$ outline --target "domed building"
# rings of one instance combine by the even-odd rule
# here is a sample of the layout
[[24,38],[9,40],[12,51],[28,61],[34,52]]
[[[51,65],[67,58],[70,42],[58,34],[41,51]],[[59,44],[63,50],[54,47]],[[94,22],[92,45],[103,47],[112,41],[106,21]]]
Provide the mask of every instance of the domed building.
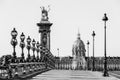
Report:
[[86,65],[87,61],[86,63],[85,56],[86,58],[85,53],[86,52],[84,43],[81,39],[80,37],[80,33],[78,33],[77,39],[74,43],[72,49],[72,56],[60,57],[55,57],[55,65],[56,69],[69,69],[78,70],[82,70],[86,69],[87,66]]
[[80,69],[81,70],[86,68],[86,64],[85,55],[86,49],[85,51],[85,46],[83,42],[80,37],[80,33],[78,33],[78,36],[76,41],[74,42],[72,50],[72,55],[73,59],[72,64],[72,69],[77,70],[75,69]]

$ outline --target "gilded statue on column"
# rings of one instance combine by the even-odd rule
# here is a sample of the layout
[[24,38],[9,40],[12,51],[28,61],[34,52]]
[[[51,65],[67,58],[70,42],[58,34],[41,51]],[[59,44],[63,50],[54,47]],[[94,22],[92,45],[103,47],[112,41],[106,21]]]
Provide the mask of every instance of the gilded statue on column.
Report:
[[48,13],[50,10],[49,6],[48,5],[48,10],[44,7],[40,7],[42,11],[42,15],[41,13],[42,17],[41,20],[44,21],[48,21],[49,17],[48,19]]

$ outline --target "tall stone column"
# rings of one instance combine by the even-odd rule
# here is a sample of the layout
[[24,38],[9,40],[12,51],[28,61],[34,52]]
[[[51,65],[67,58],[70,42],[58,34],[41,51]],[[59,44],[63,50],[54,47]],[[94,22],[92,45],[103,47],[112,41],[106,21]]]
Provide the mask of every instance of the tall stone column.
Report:
[[37,23],[37,25],[39,28],[39,33],[42,33],[40,34],[41,38],[40,41],[42,46],[43,46],[49,50],[50,50],[50,30],[51,32],[50,28],[52,24],[52,23],[49,22],[48,17],[48,10],[47,10],[43,7],[41,7],[42,10],[41,17],[42,15],[40,23]]

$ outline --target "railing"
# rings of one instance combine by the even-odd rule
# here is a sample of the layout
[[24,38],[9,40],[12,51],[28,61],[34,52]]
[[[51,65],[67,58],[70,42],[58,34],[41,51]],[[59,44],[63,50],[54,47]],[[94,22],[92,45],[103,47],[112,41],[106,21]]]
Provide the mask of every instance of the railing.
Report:
[[6,67],[0,67],[0,76],[1,78],[5,78],[8,76],[7,72],[8,74],[7,69]]
[[23,77],[39,72],[37,73],[42,72],[46,70],[49,70],[55,67],[51,65],[51,66],[48,64],[46,64],[42,62],[31,62],[29,63],[12,63],[7,67],[1,67],[0,70],[0,78],[10,78],[21,77],[25,76]]
[[[3,55],[1,58],[0,65],[0,80],[1,80],[1,78],[10,78],[21,77],[25,76],[24,77],[32,74],[41,72],[52,69],[55,67],[55,63],[54,59],[55,60],[53,55],[47,47],[38,41],[37,42],[33,39],[31,43],[31,39],[29,35],[27,39],[26,38],[27,44],[25,44],[25,36],[23,32],[22,33],[20,36],[20,45],[22,52],[21,50],[22,54],[21,52],[21,57],[17,57],[16,53],[17,53],[15,49],[18,43],[17,38],[16,38],[18,34],[15,28],[11,31],[12,40],[11,38],[11,44],[13,47],[13,55]],[[24,48],[26,47],[28,51],[28,55],[26,59],[25,60],[24,52]],[[31,51],[30,53],[31,49],[33,51],[33,55],[30,55]],[[34,55],[37,53],[37,56]]]

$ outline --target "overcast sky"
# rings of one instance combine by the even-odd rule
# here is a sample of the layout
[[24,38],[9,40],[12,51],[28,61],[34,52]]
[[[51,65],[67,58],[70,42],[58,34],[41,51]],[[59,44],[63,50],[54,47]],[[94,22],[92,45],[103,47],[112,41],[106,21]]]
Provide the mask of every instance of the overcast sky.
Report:
[[[23,31],[27,38],[28,34],[33,40],[33,38],[37,41],[41,40],[40,39],[40,35],[38,32],[38,26],[35,24],[40,22],[41,16],[41,11],[40,6],[44,6],[46,7],[50,4],[49,21],[54,24],[51,27],[51,51],[54,55],[58,56],[57,48],[61,49],[60,50],[60,56],[65,56],[72,55],[72,46],[74,42],[77,38],[78,30],[79,28],[80,35],[85,45],[87,51],[87,47],[86,44],[88,39],[90,42],[90,56],[92,56],[92,37],[91,35],[93,30],[94,30],[96,34],[95,39],[95,56],[103,56],[104,54],[104,22],[101,20],[106,12],[109,19],[107,22],[107,56],[120,56],[120,35],[119,37],[120,31],[120,0],[0,0],[0,56],[4,55],[5,54],[12,54],[13,50],[12,46],[10,43],[11,39],[11,35],[10,34],[12,29],[15,27],[18,32],[17,41],[18,39],[18,44],[16,48],[17,56],[21,56],[21,48],[19,47],[20,39],[20,35]],[[25,48],[25,55],[27,55],[27,51]]]

